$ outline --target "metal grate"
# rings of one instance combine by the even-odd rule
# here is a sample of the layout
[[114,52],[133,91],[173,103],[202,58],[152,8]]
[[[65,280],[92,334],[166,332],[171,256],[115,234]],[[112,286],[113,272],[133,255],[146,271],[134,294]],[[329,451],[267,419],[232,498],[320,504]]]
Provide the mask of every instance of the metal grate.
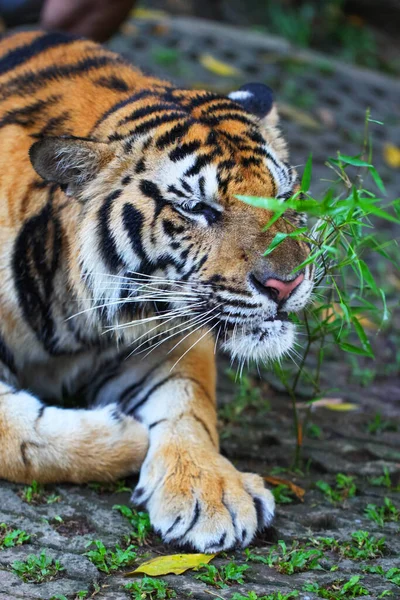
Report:
[[[384,161],[385,144],[400,145],[400,82],[373,72],[339,63],[323,55],[299,50],[279,38],[193,18],[165,17],[157,19],[138,19],[125,25],[122,33],[112,39],[109,45],[146,72],[188,87],[205,88],[226,93],[249,81],[265,82],[274,89],[280,107],[282,127],[289,143],[292,164],[302,167],[311,151],[314,159],[314,195],[325,191],[329,184],[324,179],[332,180],[335,174],[323,164],[329,156],[335,156],[338,150],[345,154],[356,154],[360,152],[364,134],[365,112],[370,107],[372,118],[385,122],[383,126],[371,122],[370,129],[373,141],[373,160],[387,188],[388,198],[398,197],[400,187],[400,170],[392,168]],[[231,67],[230,72],[221,74],[204,66],[204,59],[207,55]]]

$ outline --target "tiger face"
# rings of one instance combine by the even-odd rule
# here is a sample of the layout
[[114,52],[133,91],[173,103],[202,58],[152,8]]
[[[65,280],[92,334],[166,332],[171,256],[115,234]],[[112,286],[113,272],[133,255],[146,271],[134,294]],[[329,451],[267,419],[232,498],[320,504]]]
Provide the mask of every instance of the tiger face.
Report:
[[[260,84],[250,84],[226,97],[207,92],[182,90],[164,85],[122,102],[100,118],[90,139],[66,138],[45,138],[34,144],[31,150],[32,165],[43,178],[61,185],[65,192],[79,201],[79,221],[76,239],[80,273],[90,290],[90,303],[106,305],[107,322],[117,326],[145,316],[150,330],[158,334],[165,328],[181,334],[202,329],[213,331],[223,348],[239,359],[264,360],[279,357],[293,347],[295,326],[288,320],[288,313],[302,309],[311,296],[313,273],[312,267],[293,272],[308,257],[309,249],[304,242],[288,237],[271,254],[263,254],[277,232],[289,233],[304,223],[303,215],[295,214],[286,215],[264,230],[273,213],[243,203],[237,196],[275,197],[284,201],[298,188],[296,172],[288,165],[286,147],[277,128],[277,116],[269,88]],[[124,337],[136,336],[135,328],[123,327]],[[155,326],[153,316],[160,320]]]

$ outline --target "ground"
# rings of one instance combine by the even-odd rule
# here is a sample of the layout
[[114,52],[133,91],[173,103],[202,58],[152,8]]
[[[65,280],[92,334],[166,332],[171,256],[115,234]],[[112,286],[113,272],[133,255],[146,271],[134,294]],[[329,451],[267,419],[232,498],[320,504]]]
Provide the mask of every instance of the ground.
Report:
[[[351,360],[345,353],[328,355],[321,378],[328,395],[344,401],[345,412],[325,401],[311,412],[303,444],[301,469],[292,469],[295,446],[292,406],[281,385],[269,371],[251,372],[239,383],[222,356],[219,368],[220,427],[222,451],[239,469],[255,471],[266,478],[278,501],[276,518],[271,528],[259,536],[247,553],[241,551],[220,555],[211,564],[219,568],[162,577],[159,591],[126,591],[125,584],[136,581],[140,590],[141,578],[125,578],[123,574],[147,559],[177,552],[148,531],[146,517],[115,506],[129,507],[130,490],[136,483],[132,480],[112,486],[59,486],[42,489],[0,482],[0,600],[16,598],[49,600],[94,597],[111,600],[134,598],[162,599],[167,597],[206,599],[256,598],[289,599],[295,590],[303,600],[318,598],[400,598],[400,465],[399,316],[395,314],[389,326],[374,337],[375,361]],[[194,20],[141,20],[125,25],[124,35],[115,38],[110,44],[147,69],[186,84],[228,91],[246,81],[256,79],[275,84],[294,164],[304,164],[310,151],[314,153],[315,165],[312,187],[315,193],[327,187],[320,179],[330,174],[323,162],[338,149],[347,155],[357,151],[362,134],[365,109],[369,104],[375,118],[385,121],[386,127],[375,125],[374,160],[386,184],[389,198],[396,194],[400,181],[400,172],[388,161],[387,148],[400,140],[400,117],[398,111],[399,83],[378,74],[358,70],[318,55],[300,53],[283,41]],[[394,267],[391,271],[377,263],[376,269],[387,289],[392,307],[396,305],[400,283]],[[305,385],[299,388],[299,413],[303,418],[308,391]],[[382,231],[386,237],[399,238],[396,227]],[[242,564],[249,568],[242,573],[243,583],[238,582]],[[233,562],[228,579],[226,565]]]

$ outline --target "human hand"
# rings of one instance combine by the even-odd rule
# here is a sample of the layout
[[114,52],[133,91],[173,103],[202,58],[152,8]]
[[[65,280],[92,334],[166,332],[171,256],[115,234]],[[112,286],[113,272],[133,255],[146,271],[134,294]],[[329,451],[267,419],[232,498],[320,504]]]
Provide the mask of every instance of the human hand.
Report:
[[41,25],[46,29],[60,30],[91,38],[97,41],[105,41],[115,32],[128,15],[136,0],[45,0],[41,13]]

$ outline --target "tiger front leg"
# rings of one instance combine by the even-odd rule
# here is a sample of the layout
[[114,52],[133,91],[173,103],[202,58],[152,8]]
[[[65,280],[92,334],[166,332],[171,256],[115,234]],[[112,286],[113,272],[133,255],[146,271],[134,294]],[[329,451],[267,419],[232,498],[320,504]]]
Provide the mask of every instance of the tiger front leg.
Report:
[[[250,543],[257,530],[261,530],[271,522],[274,510],[274,500],[272,495],[264,486],[262,478],[255,474],[241,473],[225,458],[219,454],[216,424],[215,385],[215,362],[212,342],[202,340],[171,370],[179,355],[174,356],[159,368],[157,376],[136,405],[135,416],[149,428],[149,450],[141,470],[139,482],[132,499],[135,504],[145,506],[149,513],[152,524],[166,542],[189,546],[201,552],[212,552],[245,546]],[[184,353],[187,348],[178,346],[179,352]]]

